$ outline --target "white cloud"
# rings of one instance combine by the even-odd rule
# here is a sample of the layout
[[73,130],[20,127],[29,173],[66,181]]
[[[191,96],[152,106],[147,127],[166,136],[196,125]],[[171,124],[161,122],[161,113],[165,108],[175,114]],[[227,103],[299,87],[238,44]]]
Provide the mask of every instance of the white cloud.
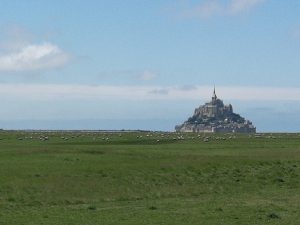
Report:
[[156,78],[157,76],[157,74],[151,71],[147,70],[146,69],[140,77],[141,80],[146,81],[152,80]]
[[157,95],[167,95],[169,92],[168,88],[158,88],[160,89],[156,88],[152,90],[148,92],[148,93],[152,95],[152,94]]
[[224,2],[225,1],[217,0],[205,0],[200,3],[192,6],[185,7],[185,9],[181,10],[181,15],[184,17],[195,17],[206,18],[214,16],[234,15],[237,14],[242,13],[249,10],[254,8],[260,4],[261,4],[266,0],[228,0]]
[[221,13],[223,9],[219,2],[215,0],[210,0],[212,1],[206,1],[200,4],[193,7],[187,9],[182,12],[183,16],[190,17],[200,17],[207,18]]
[[228,11],[233,14],[240,13],[251,9],[264,2],[266,0],[231,0]]
[[69,56],[63,51],[58,47],[50,43],[42,43],[44,44],[35,45],[33,44],[27,45],[16,51],[11,52],[0,55],[0,71],[15,72],[31,71],[57,68],[65,64],[69,60]]
[[[179,86],[169,86],[165,87],[161,86],[117,86],[101,85],[97,86],[81,85],[68,85],[46,84],[0,84],[0,99],[14,99],[27,101],[28,100],[67,100],[94,100],[92,99],[101,100],[178,100],[182,101],[187,100],[209,101],[211,97],[213,87],[209,86],[198,86],[188,91],[184,90]],[[286,101],[293,100],[300,101],[300,88],[286,88],[264,87],[224,87],[216,87],[217,95],[226,102],[230,102],[230,100],[241,100],[246,101],[250,100],[261,101]]]

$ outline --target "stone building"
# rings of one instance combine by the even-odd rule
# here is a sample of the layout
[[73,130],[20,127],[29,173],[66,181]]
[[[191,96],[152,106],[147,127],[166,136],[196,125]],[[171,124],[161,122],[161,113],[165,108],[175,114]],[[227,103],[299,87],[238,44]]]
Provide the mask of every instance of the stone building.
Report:
[[204,132],[208,133],[221,132],[227,132],[250,133],[255,133],[256,129],[249,120],[246,120],[238,114],[233,112],[233,108],[231,104],[227,105],[224,105],[223,101],[217,97],[214,87],[213,95],[211,101],[195,109],[193,116],[186,121],[182,124],[175,127],[176,132]]

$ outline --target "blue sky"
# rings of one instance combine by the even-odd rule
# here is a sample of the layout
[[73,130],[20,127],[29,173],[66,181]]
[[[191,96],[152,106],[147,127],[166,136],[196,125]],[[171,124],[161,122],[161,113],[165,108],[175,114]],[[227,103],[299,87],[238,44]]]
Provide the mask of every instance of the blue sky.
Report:
[[0,127],[9,128],[39,128],[66,129],[70,128],[117,129],[139,129],[172,130],[175,124],[180,123],[193,113],[194,108],[209,100],[214,83],[217,88],[217,95],[227,103],[232,103],[235,111],[253,121],[259,131],[299,131],[300,123],[300,13],[300,2],[289,0],[284,1],[264,0],[171,0],[159,1],[123,0],[105,1],[29,0],[25,1],[9,0],[2,0],[0,4],[0,101]]

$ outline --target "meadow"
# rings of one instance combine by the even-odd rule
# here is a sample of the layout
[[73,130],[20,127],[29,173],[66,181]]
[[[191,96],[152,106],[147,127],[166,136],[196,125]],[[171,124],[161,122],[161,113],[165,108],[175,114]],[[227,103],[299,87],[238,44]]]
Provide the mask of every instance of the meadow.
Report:
[[0,225],[101,225],[171,225],[192,224],[214,225],[279,224],[296,225],[300,223],[300,134],[260,134],[256,135],[220,134],[213,135],[205,134],[186,134],[155,132],[84,132],[0,131]]

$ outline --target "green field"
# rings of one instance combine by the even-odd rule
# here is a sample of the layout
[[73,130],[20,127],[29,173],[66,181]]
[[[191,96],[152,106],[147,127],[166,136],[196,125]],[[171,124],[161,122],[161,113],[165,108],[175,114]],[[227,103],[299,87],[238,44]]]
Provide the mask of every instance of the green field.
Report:
[[184,134],[149,132],[127,133],[68,132],[15,132],[1,131],[0,140],[0,225],[40,225],[45,224],[56,225],[103,225],[161,225],[202,224],[206,225],[231,224],[281,224],[295,225],[300,224],[300,134],[264,134],[260,136],[231,134],[211,135]]

